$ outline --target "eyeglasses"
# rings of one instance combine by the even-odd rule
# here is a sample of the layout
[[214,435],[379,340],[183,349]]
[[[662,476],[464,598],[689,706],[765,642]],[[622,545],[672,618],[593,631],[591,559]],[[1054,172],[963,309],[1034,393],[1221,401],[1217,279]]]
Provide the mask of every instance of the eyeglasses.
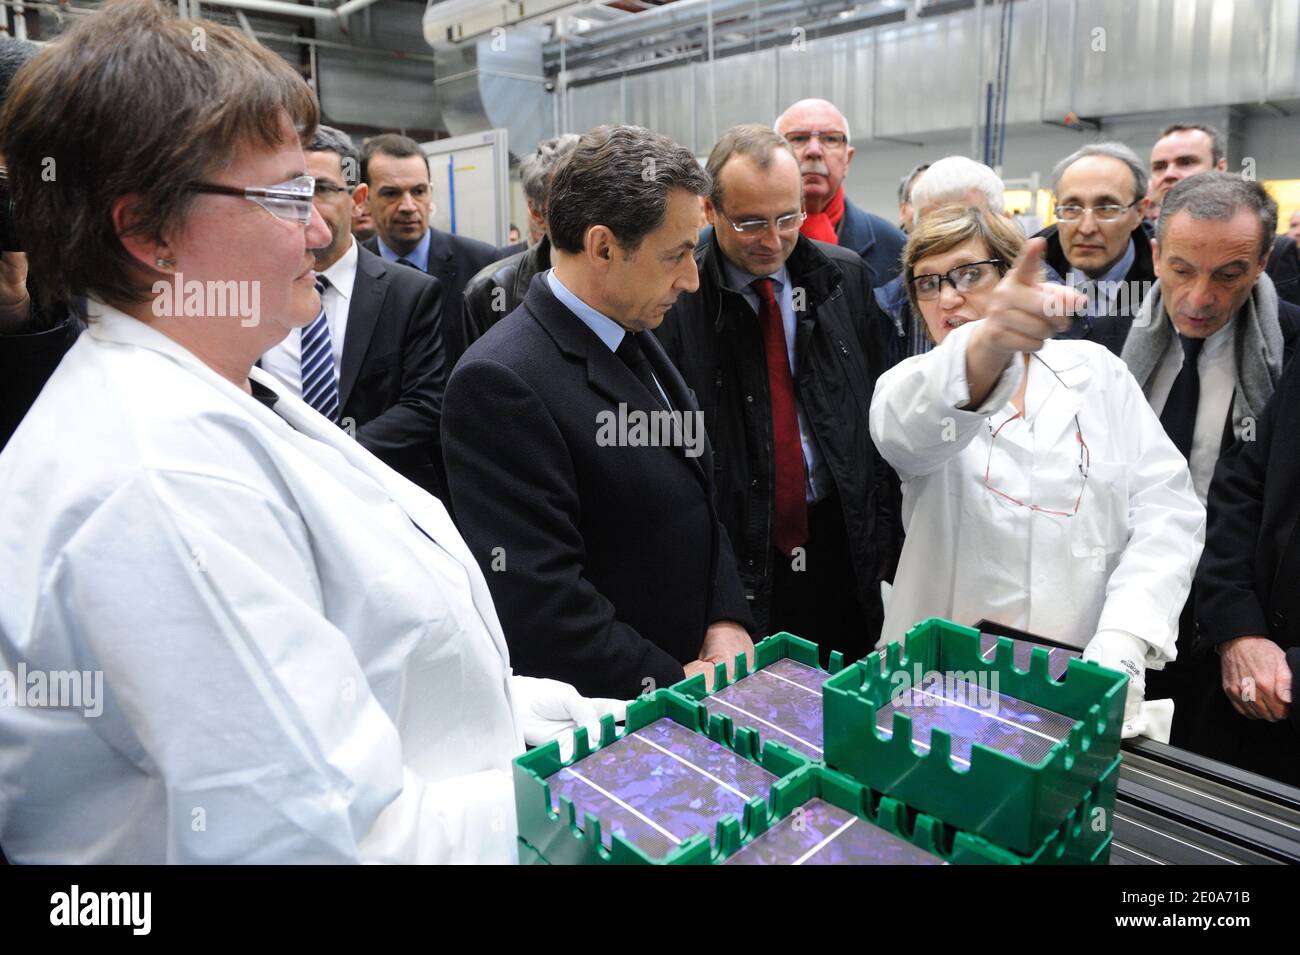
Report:
[[316,180],[314,188],[315,194],[329,196],[336,195],[342,193],[351,194],[355,187],[351,186],[341,186],[320,180]]
[[[1074,415],[1075,436],[1080,448],[1080,458],[1077,466],[1081,476],[1079,491],[1071,511],[1056,510],[1025,502],[993,486],[990,480],[991,463],[994,446],[999,432],[1013,421],[1024,418],[1024,412],[1016,412],[994,430],[990,421],[986,421],[991,437],[989,452],[984,479],[984,485],[988,490],[1014,505],[1027,508],[1032,511],[1066,518],[1070,518],[1077,514],[1080,508],[1090,468],[1090,451],[1083,437],[1078,415]],[[1060,376],[1037,355],[1030,355],[1033,359],[1037,360],[1061,382]]]
[[[714,206],[736,233],[747,236],[755,236],[766,232],[769,228],[773,221],[769,219],[756,219],[746,220],[739,223],[735,222],[722,211],[720,207]],[[801,211],[797,213],[792,213],[776,218],[774,222],[777,232],[788,232],[798,229],[807,217],[805,212]]]
[[1109,222],[1118,220],[1130,209],[1137,205],[1140,200],[1134,202],[1126,205],[1110,204],[1088,207],[1075,204],[1064,204],[1055,206],[1055,214],[1058,220],[1072,222],[1080,220],[1090,210],[1098,221]]
[[316,189],[315,179],[310,176],[301,176],[294,179],[268,187],[238,187],[198,182],[186,187],[195,192],[241,197],[254,202],[279,219],[305,225],[310,222],[312,211],[312,199]]
[[933,300],[941,294],[943,282],[949,282],[958,293],[963,294],[979,287],[995,275],[1000,276],[1006,264],[998,258],[960,265],[943,274],[926,274],[912,277],[910,281],[918,300]]
[[813,138],[819,139],[823,146],[829,149],[841,149],[848,143],[848,138],[845,133],[837,131],[797,130],[784,134],[787,141],[794,149],[801,149],[807,146]]

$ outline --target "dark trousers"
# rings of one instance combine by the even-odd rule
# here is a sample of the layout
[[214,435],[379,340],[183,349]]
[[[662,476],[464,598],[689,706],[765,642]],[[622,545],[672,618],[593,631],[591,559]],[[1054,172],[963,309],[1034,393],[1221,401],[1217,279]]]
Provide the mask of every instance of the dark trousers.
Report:
[[874,634],[870,632],[867,617],[857,595],[857,582],[850,553],[843,515],[836,493],[810,506],[809,512],[809,535],[801,564],[789,556],[774,552],[774,571],[769,633],[785,631],[818,644],[822,663],[826,667],[831,650],[840,650],[846,663],[870,653],[879,634],[879,622]]

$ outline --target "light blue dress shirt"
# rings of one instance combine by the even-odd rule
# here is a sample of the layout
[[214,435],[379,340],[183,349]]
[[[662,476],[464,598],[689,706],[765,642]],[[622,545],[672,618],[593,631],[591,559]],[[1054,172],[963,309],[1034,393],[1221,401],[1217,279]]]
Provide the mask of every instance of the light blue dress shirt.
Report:
[[[1103,302],[1101,292],[1106,288],[1099,283],[1117,283],[1122,282],[1135,261],[1135,245],[1130,237],[1125,253],[1104,275],[1094,280],[1081,271],[1071,268],[1069,272],[1068,281],[1070,287],[1088,286],[1095,282],[1099,287],[1096,293],[1089,295],[1086,314],[1091,318],[1106,317],[1109,313],[1110,305],[1118,291],[1118,286],[1113,286]],[[1128,300],[1135,302],[1139,300],[1139,293],[1135,290],[1129,290]]]
[[[806,475],[806,502],[815,503],[828,495],[833,487],[831,475],[817,444],[799,398],[796,380],[795,392],[797,417]],[[787,355],[792,377],[796,375],[795,343],[797,320],[793,300],[793,290],[787,267],[783,264],[779,270],[769,277],[773,280],[773,293],[781,314]],[[723,267],[726,279],[735,290],[739,291],[757,315],[760,308],[760,297],[751,284],[759,278],[742,271],[723,256]]]
[[425,234],[418,245],[409,253],[404,256],[394,251],[385,244],[381,236],[377,235],[377,247],[381,256],[388,261],[396,263],[399,259],[404,258],[418,269],[427,273],[427,266],[431,240],[431,230],[426,230]]
[[[621,325],[585,303],[563,284],[553,269],[549,269],[545,274],[549,287],[558,300],[579,318],[612,352],[616,352],[627,332]],[[652,375],[666,406],[671,409],[672,405],[652,369]]]

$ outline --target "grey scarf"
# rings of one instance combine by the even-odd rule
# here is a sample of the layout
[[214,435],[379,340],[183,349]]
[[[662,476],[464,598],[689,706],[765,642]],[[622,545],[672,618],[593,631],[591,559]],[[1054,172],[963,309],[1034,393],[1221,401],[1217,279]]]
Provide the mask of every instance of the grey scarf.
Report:
[[[1278,299],[1273,283],[1267,274],[1261,274],[1246,302],[1235,317],[1234,360],[1237,384],[1233,399],[1232,418],[1234,433],[1239,435],[1245,418],[1258,418],[1274,391],[1282,370],[1283,358],[1283,338],[1278,319]],[[1161,287],[1158,281],[1153,285],[1132,325],[1121,356],[1146,394],[1173,335],[1173,327],[1163,307]]]

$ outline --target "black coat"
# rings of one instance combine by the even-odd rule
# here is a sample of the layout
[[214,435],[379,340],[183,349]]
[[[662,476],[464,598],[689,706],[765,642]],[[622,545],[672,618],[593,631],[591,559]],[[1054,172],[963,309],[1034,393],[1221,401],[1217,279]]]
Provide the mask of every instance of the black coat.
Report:
[[356,441],[405,476],[434,495],[446,496],[441,464],[440,414],[448,368],[441,335],[444,293],[440,283],[415,269],[390,263],[361,247],[350,301],[339,374],[340,424],[355,424]]
[[75,343],[83,324],[66,309],[60,309],[45,317],[33,304],[30,311],[28,323],[15,333],[0,335],[0,452],[12,436],[65,354]]
[[[503,257],[498,247],[477,240],[431,229],[431,236],[425,272],[439,281],[443,290],[442,333],[448,371],[453,368],[466,346],[463,337],[462,296],[466,284],[480,270]],[[363,248],[378,255],[378,235],[363,243]]]
[[1295,240],[1284,234],[1276,237],[1265,269],[1274,283],[1279,299],[1300,307],[1300,251]]
[[[521,306],[472,345],[450,377],[443,414],[443,443],[452,507],[458,527],[484,570],[517,673],[571,682],[585,695],[628,698],[682,679],[683,665],[697,657],[708,625],[725,619],[752,626],[731,549],[713,506],[713,458],[705,442],[701,457],[689,457],[682,448],[611,444],[601,438],[601,418],[621,408],[645,413],[661,407],[624,363],[552,293],[543,276],[537,276]],[[642,336],[643,348],[674,409],[696,409],[687,388],[652,336]]]
[[466,286],[463,297],[464,339],[467,348],[481,337],[490,327],[515,310],[522,302],[535,275],[551,268],[549,238],[544,236],[538,244],[487,266],[472,278]]
[[[1111,298],[1107,316],[1092,319],[1080,317],[1069,334],[1058,337],[1069,337],[1097,342],[1119,356],[1134,318],[1139,314],[1142,303],[1155,280],[1154,266],[1149,234],[1141,223],[1131,234],[1134,247],[1134,261],[1124,279],[1127,288]],[[1059,235],[1057,224],[1038,232],[1035,237],[1044,237],[1048,243],[1043,259],[1057,274],[1067,280],[1072,267],[1067,259]]]
[[[1273,396],[1259,420],[1253,441],[1238,441],[1220,460],[1209,492],[1207,538],[1195,581],[1197,628],[1199,639],[1213,647],[1240,636],[1266,636],[1284,649],[1293,678],[1300,677],[1300,428],[1300,365],[1289,363]],[[1218,661],[1210,671],[1203,708],[1210,755],[1293,784],[1300,784],[1300,705],[1290,705],[1289,721],[1276,724],[1244,718],[1232,709],[1219,683]]]
[[[875,639],[881,619],[879,580],[891,577],[898,553],[897,477],[878,455],[869,433],[869,407],[884,358],[883,330],[888,324],[875,301],[866,268],[855,252],[800,237],[787,263],[793,288],[806,290],[807,309],[797,317],[795,387],[801,405],[838,490],[857,582],[857,595]],[[765,347],[754,309],[726,281],[715,237],[695,252],[701,287],[693,294],[681,296],[656,333],[699,400],[714,451],[719,513],[736,550],[739,567],[761,632],[767,632],[774,574],[775,468]]]

